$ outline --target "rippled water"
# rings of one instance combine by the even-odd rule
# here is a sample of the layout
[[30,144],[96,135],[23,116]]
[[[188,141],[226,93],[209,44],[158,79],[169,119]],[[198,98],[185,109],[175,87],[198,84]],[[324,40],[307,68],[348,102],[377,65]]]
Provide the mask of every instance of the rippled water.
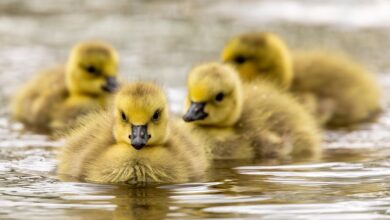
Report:
[[[231,219],[381,219],[390,218],[390,96],[390,75],[386,74],[390,69],[390,2],[381,0],[310,1],[306,0],[260,1],[249,0],[187,1],[174,0],[156,1],[97,1],[1,0],[0,6],[0,104],[0,170],[0,219]],[[66,59],[69,47],[75,42],[85,39],[97,38],[109,41],[118,49],[122,58],[121,73],[128,79],[151,79],[165,85],[174,111],[179,112],[184,94],[184,84],[186,72],[197,63],[218,58],[218,53],[225,41],[235,34],[249,30],[274,31],[283,36],[292,48],[314,48],[323,47],[346,51],[376,73],[384,91],[383,103],[385,110],[378,122],[361,126],[352,131],[343,130],[326,132],[324,146],[326,153],[322,161],[260,161],[255,163],[246,161],[216,161],[215,166],[208,173],[207,182],[141,187],[121,185],[99,185],[84,183],[58,181],[55,176],[55,155],[62,142],[53,142],[44,136],[23,132],[20,125],[8,121],[7,102],[17,87],[30,78],[40,67],[49,66]]]

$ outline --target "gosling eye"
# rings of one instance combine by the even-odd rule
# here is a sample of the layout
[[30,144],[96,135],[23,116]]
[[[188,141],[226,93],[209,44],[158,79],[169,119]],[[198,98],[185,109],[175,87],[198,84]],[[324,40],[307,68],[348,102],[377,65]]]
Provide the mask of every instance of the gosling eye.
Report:
[[215,96],[215,100],[218,102],[221,102],[224,98],[224,93],[221,92],[219,93]]
[[127,122],[128,120],[128,118],[127,117],[123,111],[121,111],[121,117],[122,121]]
[[85,70],[89,73],[93,75],[97,75],[101,73],[100,72],[97,68],[92,65],[88,65],[90,66],[85,67]]
[[161,113],[161,109],[160,111],[159,109],[155,111],[152,117],[152,121],[155,122],[157,122],[159,120]]
[[238,64],[241,64],[247,61],[247,58],[245,56],[239,55],[233,58],[235,59],[233,61]]

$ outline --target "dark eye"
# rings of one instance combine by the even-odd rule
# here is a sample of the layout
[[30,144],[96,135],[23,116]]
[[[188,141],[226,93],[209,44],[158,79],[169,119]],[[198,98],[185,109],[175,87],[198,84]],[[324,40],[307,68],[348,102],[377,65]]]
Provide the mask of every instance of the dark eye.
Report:
[[242,64],[242,63],[246,62],[247,58],[243,56],[239,55],[234,58],[234,62],[238,64]]
[[221,92],[219,93],[215,96],[215,100],[219,102],[223,100],[224,98],[224,94]]
[[127,117],[123,111],[121,111],[121,117],[122,121],[126,122],[128,120]]
[[160,110],[156,110],[153,115],[152,118],[153,121],[155,122],[159,120],[161,112]]
[[89,66],[85,67],[85,70],[89,73],[94,75],[98,75],[99,74],[99,70],[95,67],[91,65],[92,66]]

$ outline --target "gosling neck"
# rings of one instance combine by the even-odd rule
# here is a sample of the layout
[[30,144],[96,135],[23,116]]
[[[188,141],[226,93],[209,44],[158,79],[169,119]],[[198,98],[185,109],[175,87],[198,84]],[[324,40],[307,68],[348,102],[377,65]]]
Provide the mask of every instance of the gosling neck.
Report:
[[273,76],[276,76],[278,81],[278,85],[283,89],[288,90],[290,87],[292,83],[293,75],[293,67],[292,58],[289,50],[287,46],[284,42],[281,42],[281,40],[273,39],[276,43],[273,43],[274,47],[274,52],[275,52],[273,60],[274,60],[274,66],[273,70],[274,70]]
[[292,65],[291,56],[286,52],[281,51],[281,54],[279,54],[280,58],[276,59],[275,60],[275,70],[274,68],[275,73],[271,73],[278,77],[277,80],[278,80],[278,84],[282,89],[287,90],[290,88],[292,82],[293,76],[293,69]]
[[222,122],[221,124],[220,122],[221,127],[225,127],[232,126],[237,123],[241,116],[243,109],[243,100],[244,100],[242,84],[241,82],[237,82],[236,89],[234,92],[233,97],[234,95],[234,105],[232,108],[232,110]]

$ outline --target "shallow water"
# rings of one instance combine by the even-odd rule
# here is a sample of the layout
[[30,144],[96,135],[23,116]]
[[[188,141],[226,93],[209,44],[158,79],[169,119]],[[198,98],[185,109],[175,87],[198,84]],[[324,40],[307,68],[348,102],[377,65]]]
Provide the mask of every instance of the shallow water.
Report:
[[[0,5],[0,101],[3,106],[0,110],[0,219],[190,219],[381,219],[390,218],[390,96],[390,77],[387,73],[390,69],[390,2],[377,0],[315,1],[298,0],[270,1],[238,0],[194,1],[169,0],[161,1],[96,1],[2,0]],[[325,157],[320,161],[303,162],[295,161],[266,161],[251,163],[244,161],[216,161],[215,167],[209,171],[207,182],[140,187],[121,185],[112,186],[58,181],[54,174],[56,152],[61,145],[61,141],[53,142],[44,136],[23,132],[20,125],[8,122],[7,102],[17,87],[27,80],[41,67],[53,65],[66,59],[69,47],[75,42],[91,38],[101,38],[114,44],[122,58],[121,73],[128,80],[151,79],[165,85],[174,111],[179,112],[185,91],[184,84],[186,72],[197,63],[218,58],[218,54],[225,41],[235,34],[250,30],[273,31],[282,35],[292,48],[314,48],[321,47],[346,51],[376,73],[384,91],[383,103],[385,111],[377,122],[360,126],[352,131],[343,130],[327,132],[324,139]]]

